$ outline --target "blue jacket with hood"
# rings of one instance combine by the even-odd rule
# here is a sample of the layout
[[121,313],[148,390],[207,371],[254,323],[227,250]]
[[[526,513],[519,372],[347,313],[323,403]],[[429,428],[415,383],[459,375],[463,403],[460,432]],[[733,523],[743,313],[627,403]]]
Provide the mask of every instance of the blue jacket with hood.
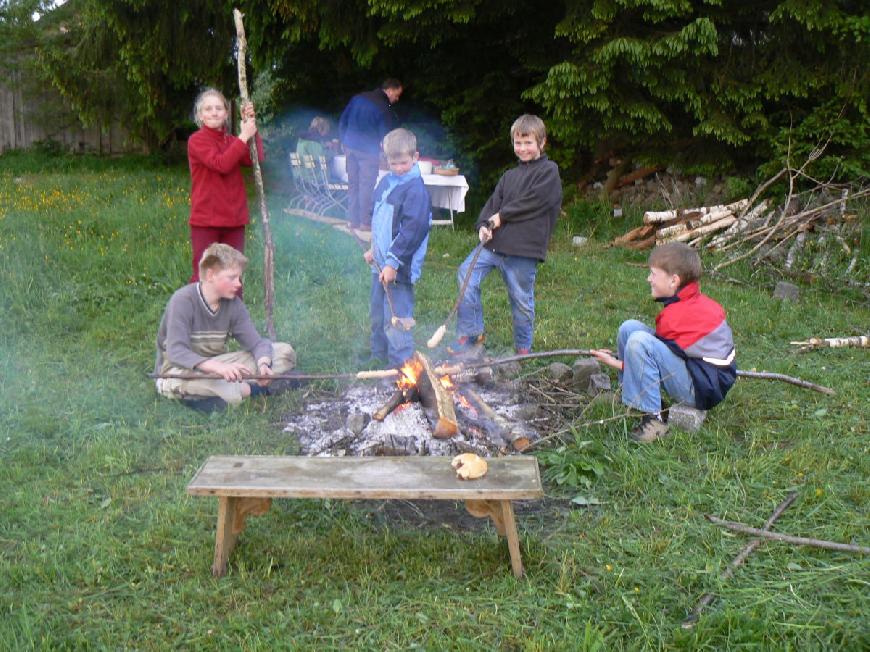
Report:
[[431,201],[420,174],[419,167],[415,164],[410,171],[401,176],[390,173],[384,176],[375,188],[372,224],[372,248],[375,259],[381,268],[388,264],[397,270],[397,282],[416,283],[420,276],[427,248],[429,232],[431,225]]

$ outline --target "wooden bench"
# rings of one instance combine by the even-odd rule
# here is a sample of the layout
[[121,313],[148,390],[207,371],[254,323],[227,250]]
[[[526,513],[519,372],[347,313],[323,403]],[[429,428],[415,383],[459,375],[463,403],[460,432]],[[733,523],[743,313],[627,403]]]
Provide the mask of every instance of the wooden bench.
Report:
[[208,458],[186,487],[190,495],[219,497],[219,503],[214,560],[211,573],[217,577],[225,575],[229,557],[243,530],[248,516],[265,514],[269,509],[273,498],[394,499],[413,499],[463,500],[469,513],[480,518],[492,517],[497,532],[507,539],[513,573],[517,578],[524,574],[512,500],[542,498],[543,494],[537,460],[533,457],[507,457],[488,460],[488,473],[483,478],[472,481],[458,480],[448,457],[394,457],[320,458],[293,456],[213,456]]

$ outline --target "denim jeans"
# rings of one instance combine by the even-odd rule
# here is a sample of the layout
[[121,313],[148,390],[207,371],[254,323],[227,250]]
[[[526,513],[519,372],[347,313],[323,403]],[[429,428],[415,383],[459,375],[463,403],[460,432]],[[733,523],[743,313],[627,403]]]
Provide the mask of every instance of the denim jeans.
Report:
[[[531,349],[532,344],[535,312],[534,292],[538,260],[529,257],[505,255],[492,252],[484,248],[470,273],[471,277],[458,310],[457,335],[462,336],[477,336],[484,332],[483,308],[481,301],[481,285],[486,276],[493,270],[498,269],[506,285],[512,313],[514,345],[516,349]],[[473,251],[460,266],[457,275],[459,286],[461,288],[474,256]]]
[[627,320],[620,326],[617,338],[617,348],[618,358],[624,362],[624,371],[618,375],[622,384],[622,403],[646,413],[655,413],[661,411],[661,385],[674,401],[693,407],[695,405],[694,386],[683,359],[672,352],[665,343],[655,337],[653,329],[638,320]]
[[[383,285],[378,278],[378,272],[373,272],[370,299],[371,340],[371,352],[373,357],[385,359],[393,366],[399,366],[414,354],[414,343],[413,332],[394,327],[391,323],[392,312]],[[395,317],[412,318],[414,310],[414,285],[409,283],[395,282],[388,285]]]

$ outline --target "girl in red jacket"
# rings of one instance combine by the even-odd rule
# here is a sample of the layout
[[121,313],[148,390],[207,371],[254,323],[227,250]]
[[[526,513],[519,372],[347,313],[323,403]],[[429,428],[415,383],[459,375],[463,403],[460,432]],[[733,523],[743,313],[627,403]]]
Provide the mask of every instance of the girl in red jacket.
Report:
[[238,138],[230,134],[229,104],[221,92],[213,88],[206,88],[196,98],[194,111],[196,124],[201,128],[188,139],[188,156],[191,175],[191,206],[189,222],[191,235],[193,271],[190,282],[199,281],[198,264],[206,248],[213,243],[225,243],[243,253],[245,238],[245,225],[250,221],[241,166],[252,166],[248,142],[256,137],[259,161],[264,159],[262,143],[257,132],[253,103],[246,103],[242,108],[241,128]]

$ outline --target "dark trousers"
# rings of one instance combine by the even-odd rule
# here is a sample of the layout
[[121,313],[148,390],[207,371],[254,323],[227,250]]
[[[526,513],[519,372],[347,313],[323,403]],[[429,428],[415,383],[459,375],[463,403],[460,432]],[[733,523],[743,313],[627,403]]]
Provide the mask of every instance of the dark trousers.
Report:
[[233,227],[203,227],[190,225],[192,252],[192,266],[193,270],[190,283],[199,281],[199,263],[205,249],[213,243],[224,243],[243,253],[245,241],[245,226]]
[[373,199],[373,194],[379,170],[379,154],[372,154],[349,148],[345,148],[346,160],[346,169],[348,177],[348,194],[349,198],[348,211],[348,218],[351,226],[371,226]]

